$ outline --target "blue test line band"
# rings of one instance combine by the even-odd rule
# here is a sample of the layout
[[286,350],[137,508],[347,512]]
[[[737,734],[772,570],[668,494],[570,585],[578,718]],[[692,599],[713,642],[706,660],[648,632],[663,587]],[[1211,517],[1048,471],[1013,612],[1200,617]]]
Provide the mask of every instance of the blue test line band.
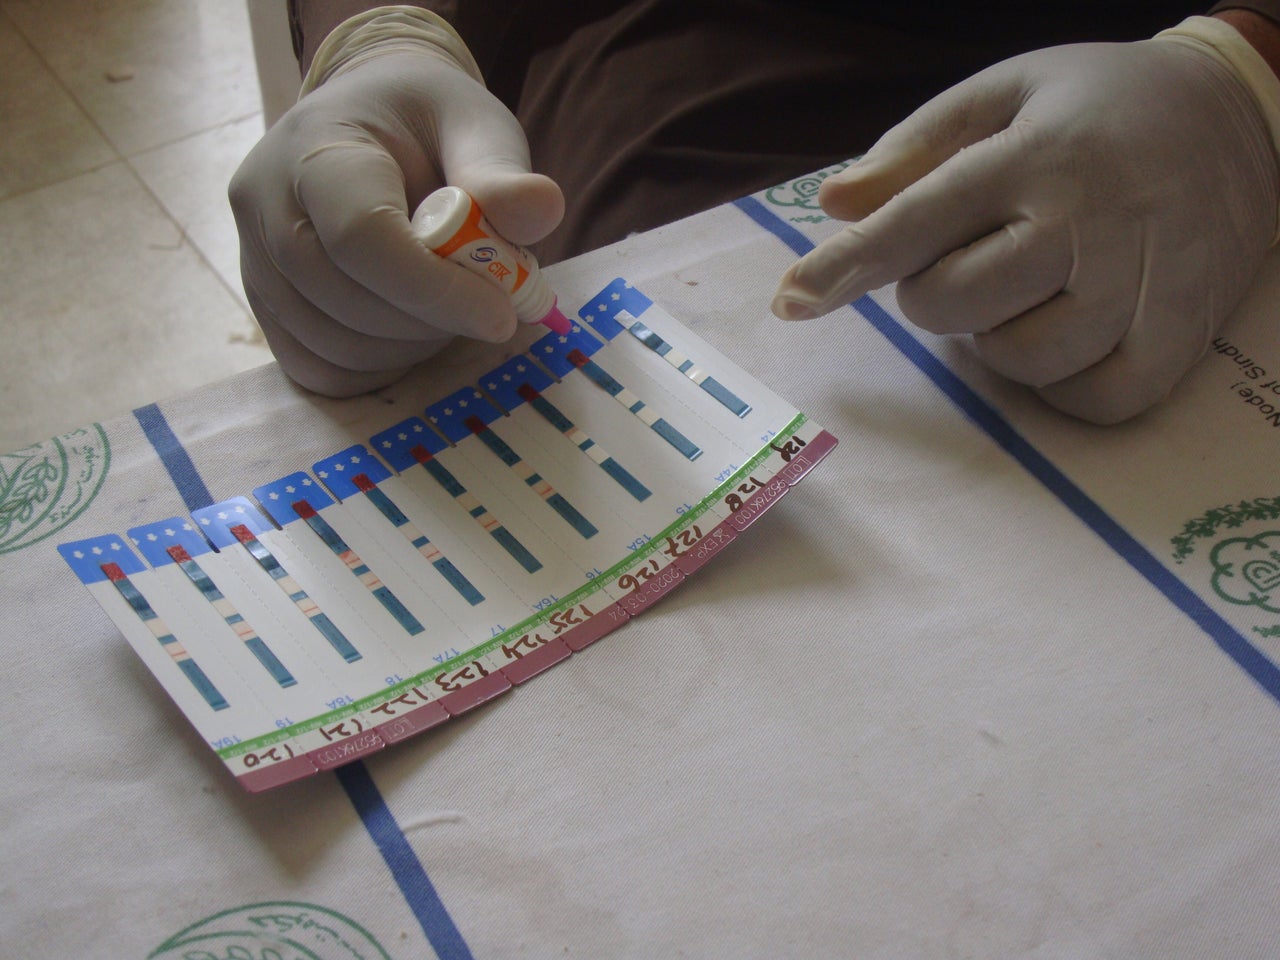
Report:
[[216,711],[226,709],[230,704],[156,613],[149,602],[116,563],[101,564],[102,571],[135,613],[148,627],[155,636],[157,641],[187,678],[211,709]]
[[168,548],[167,552],[182,571],[203,596],[223,618],[225,622],[242,641],[263,667],[283,689],[296,684],[296,679],[277,657],[258,633],[230,603],[208,574],[189,554],[182,546],[176,545]]
[[361,659],[362,655],[308,594],[296,582],[265,545],[244,525],[235,525],[229,529],[232,534],[295,604],[346,662],[350,663]]
[[477,417],[469,417],[465,423],[498,458],[510,468],[563,519],[586,540],[598,534],[597,528],[588,520],[515,452],[512,448]]
[[391,523],[469,605],[476,606],[484,601],[484,596],[436,545],[416,527],[385,492],[378,488],[367,475],[361,474],[354,477],[355,485],[377,509],[381,515]]

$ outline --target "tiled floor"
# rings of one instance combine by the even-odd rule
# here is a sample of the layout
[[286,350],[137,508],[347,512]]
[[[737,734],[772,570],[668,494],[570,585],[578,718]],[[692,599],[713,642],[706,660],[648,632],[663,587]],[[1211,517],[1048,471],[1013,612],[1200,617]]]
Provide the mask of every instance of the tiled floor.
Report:
[[242,157],[262,133],[263,123],[248,18],[243,0],[0,0],[0,453],[170,396],[271,359],[243,298],[237,265],[238,245],[226,198],[226,184]]

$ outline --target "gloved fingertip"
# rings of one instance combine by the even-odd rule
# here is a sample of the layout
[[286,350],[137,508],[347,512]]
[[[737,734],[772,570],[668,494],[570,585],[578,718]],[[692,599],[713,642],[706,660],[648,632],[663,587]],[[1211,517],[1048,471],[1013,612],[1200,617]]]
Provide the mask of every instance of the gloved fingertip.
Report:
[[483,328],[471,331],[470,335],[475,339],[492,343],[503,343],[511,339],[518,330],[519,325],[513,311],[509,314],[505,314],[495,322]]
[[780,278],[770,305],[771,312],[780,319],[788,321],[803,321],[816,319],[831,310],[826,304],[830,293],[828,285],[823,278],[813,276],[811,254],[793,264]]
[[777,294],[771,303],[771,311],[780,319],[788,321],[802,321],[815,319],[820,315],[812,305],[802,302],[784,294]]
[[899,188],[884,172],[873,167],[851,167],[826,179],[819,185],[818,200],[823,211],[833,218],[849,221],[861,220],[877,210],[897,193]]
[[555,229],[564,216],[565,200],[559,185],[549,177],[519,169],[489,169],[461,178],[459,184],[475,198],[491,224],[506,238],[515,244],[528,245],[542,239]]

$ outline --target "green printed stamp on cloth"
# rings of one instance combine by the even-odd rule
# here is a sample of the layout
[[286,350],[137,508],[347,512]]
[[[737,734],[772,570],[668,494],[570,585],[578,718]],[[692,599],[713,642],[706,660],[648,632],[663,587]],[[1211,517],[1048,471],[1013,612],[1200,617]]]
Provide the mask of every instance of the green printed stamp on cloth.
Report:
[[65,528],[90,505],[101,488],[109,469],[110,449],[106,434],[99,424],[89,426],[10,453],[0,454],[0,554],[13,552],[43,540]]
[[1264,637],[1280,637],[1280,497],[1263,497],[1215,507],[1187,522],[1172,540],[1174,561],[1183,565],[1194,553],[1200,540],[1210,544],[1203,554],[1209,585],[1216,597],[1236,607],[1251,608],[1260,621],[1252,626],[1253,634]]
[[765,193],[766,202],[776,207],[797,208],[798,212],[788,211],[787,218],[793,222],[803,222],[820,223],[830,219],[822,210],[818,201],[818,191],[821,184],[827,177],[839,172],[849,166],[850,162],[844,162],[769,188]]
[[148,955],[148,960],[391,960],[390,956],[369,932],[349,918],[329,909],[306,903],[286,901],[270,901],[233,908],[212,915],[174,934]]

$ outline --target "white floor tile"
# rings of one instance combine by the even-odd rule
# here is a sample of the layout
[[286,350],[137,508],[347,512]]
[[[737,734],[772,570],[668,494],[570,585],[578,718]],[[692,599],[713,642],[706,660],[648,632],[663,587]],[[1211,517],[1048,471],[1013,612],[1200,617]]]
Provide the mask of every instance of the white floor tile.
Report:
[[5,15],[0,12],[0,115],[3,119],[3,133],[0,137],[0,198],[58,181],[116,160],[115,152]]
[[136,155],[128,160],[143,181],[224,281],[247,308],[239,272],[239,241],[227,197],[227,185],[245,155],[263,134],[262,117],[258,114],[246,119],[233,122],[175,143]]
[[[261,111],[246,7],[238,0],[12,0],[3,0],[0,6],[115,148],[125,157]],[[107,75],[131,74],[131,78],[112,82]]]
[[0,201],[0,327],[0,449],[8,450],[162,399],[268,360],[270,352],[256,340],[256,328],[246,311],[124,163],[116,163],[53,186]]

